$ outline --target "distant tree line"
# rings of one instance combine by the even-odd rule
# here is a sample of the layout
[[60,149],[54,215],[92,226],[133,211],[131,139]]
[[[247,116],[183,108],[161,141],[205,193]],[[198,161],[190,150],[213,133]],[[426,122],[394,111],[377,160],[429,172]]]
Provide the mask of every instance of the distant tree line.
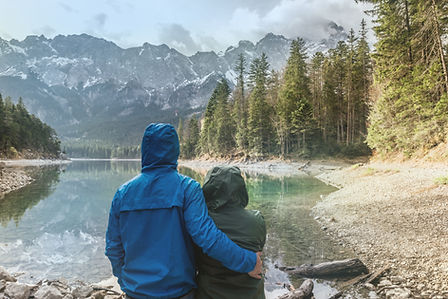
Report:
[[113,158],[129,159],[140,158],[141,154],[140,145],[136,146],[128,146],[112,144],[106,144],[102,141],[95,140],[83,141],[76,141],[64,142],[63,149],[67,156],[73,158],[82,158],[105,159],[115,159]]
[[370,88],[372,83],[372,64],[367,38],[366,24],[363,20],[358,36],[351,30],[347,41],[342,41],[326,54],[318,52],[309,59],[306,54],[305,42],[299,38],[291,43],[290,56],[283,72],[270,71],[265,53],[253,60],[248,68],[244,54],[239,55],[235,69],[237,73],[237,82],[233,92],[224,78],[218,83],[209,100],[201,121],[196,115],[186,120],[180,120],[178,129],[181,143],[181,154],[186,158],[193,158],[202,155],[216,156],[241,155],[259,156],[276,155],[284,157],[342,153],[347,155],[364,154],[369,151],[365,142],[369,109]]
[[25,107],[20,97],[17,105],[13,103],[10,97],[3,99],[0,94],[0,155],[13,158],[19,156],[23,151],[28,150],[35,154],[37,153],[46,156],[58,156],[60,152],[60,142],[54,129],[44,123],[37,117],[29,113]]
[[369,145],[381,154],[397,152],[410,156],[419,152],[424,154],[427,150],[447,141],[448,127],[448,46],[447,40],[448,28],[448,1],[422,0],[399,0],[395,1],[373,0],[365,1],[374,4],[372,14],[376,17],[374,30],[377,37],[376,50],[373,56],[375,63],[375,80],[377,84],[378,94],[375,98],[369,120],[370,124],[367,141]]

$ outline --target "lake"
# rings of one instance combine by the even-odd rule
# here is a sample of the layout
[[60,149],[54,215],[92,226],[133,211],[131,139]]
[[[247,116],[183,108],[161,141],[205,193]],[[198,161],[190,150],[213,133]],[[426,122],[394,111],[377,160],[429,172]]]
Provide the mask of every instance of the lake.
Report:
[[[28,282],[36,282],[41,279],[53,279],[63,277],[69,280],[81,279],[90,282],[97,282],[112,276],[110,265],[104,254],[106,228],[111,200],[118,186],[140,173],[140,161],[74,161],[73,163],[59,167],[42,167],[35,170],[36,181],[26,187],[8,194],[0,202],[0,265],[13,272],[23,272],[19,279]],[[286,292],[282,285],[292,283],[296,288],[301,284],[301,279],[292,279],[274,266],[295,265],[320,262],[353,257],[353,253],[331,240],[321,229],[318,224],[310,215],[310,210],[321,197],[335,190],[316,179],[306,176],[275,177],[250,173],[245,173],[250,200],[248,208],[260,210],[264,216],[267,226],[267,241],[264,252],[264,265],[266,269],[266,294],[269,299]],[[334,283],[315,279],[315,298],[325,298],[337,292]],[[203,174],[187,168],[179,168],[181,172],[194,178],[202,183]]]

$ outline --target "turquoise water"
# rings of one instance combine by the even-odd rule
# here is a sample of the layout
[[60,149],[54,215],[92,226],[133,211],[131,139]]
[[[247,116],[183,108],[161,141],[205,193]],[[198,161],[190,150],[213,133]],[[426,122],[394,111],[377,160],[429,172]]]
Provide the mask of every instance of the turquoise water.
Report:
[[[36,172],[37,180],[30,185],[6,195],[0,202],[0,264],[12,272],[23,272],[22,280],[32,282],[45,278],[49,279],[63,277],[70,280],[79,279],[94,282],[110,277],[111,273],[110,265],[104,254],[105,234],[110,204],[115,191],[119,185],[135,176],[140,170],[140,163],[136,161],[75,161],[67,166],[41,168]],[[265,217],[268,233],[264,256],[266,272],[266,290],[268,297],[272,298],[285,291],[281,284],[292,283],[297,287],[301,283],[300,279],[289,279],[286,274],[276,269],[275,265],[299,265],[305,263],[313,263],[351,257],[351,253],[338,246],[324,234],[309,214],[311,208],[321,196],[334,191],[334,189],[313,178],[306,176],[284,177],[272,177],[263,175],[245,174],[250,199],[249,208],[260,210]],[[336,291],[331,282],[315,281],[317,287],[315,292],[316,298],[325,298]],[[182,167],[180,171],[201,181],[204,175]]]

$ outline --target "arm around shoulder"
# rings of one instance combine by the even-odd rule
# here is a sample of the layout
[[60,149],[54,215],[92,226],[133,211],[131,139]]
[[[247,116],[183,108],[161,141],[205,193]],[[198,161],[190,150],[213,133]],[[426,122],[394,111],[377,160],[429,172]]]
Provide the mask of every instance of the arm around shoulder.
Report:
[[186,227],[193,240],[206,254],[222,263],[226,267],[234,271],[245,273],[251,272],[255,267],[257,263],[257,255],[253,252],[241,248],[233,242],[222,232],[218,229],[208,213],[203,194],[199,184],[196,181],[192,180],[186,183],[185,190],[184,215]]

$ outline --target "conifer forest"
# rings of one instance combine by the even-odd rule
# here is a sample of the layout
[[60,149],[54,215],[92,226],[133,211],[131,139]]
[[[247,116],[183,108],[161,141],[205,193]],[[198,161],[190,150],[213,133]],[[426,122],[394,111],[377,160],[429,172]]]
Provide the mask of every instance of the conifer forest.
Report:
[[374,0],[369,2],[373,4],[373,9],[367,13],[373,16],[376,41],[372,50],[368,44],[366,22],[362,22],[359,32],[350,31],[347,39],[325,54],[318,52],[311,57],[307,57],[303,40],[299,38],[292,43],[286,68],[281,73],[270,70],[266,55],[257,58],[248,66],[244,56],[240,55],[235,69],[238,74],[238,81],[232,92],[224,79],[219,83],[209,101],[201,125],[195,116],[180,123],[179,129],[185,157],[194,157],[200,155],[225,156],[235,152],[253,156],[276,155],[284,157],[342,154],[346,156],[369,154],[371,150],[381,155],[400,153],[408,157],[428,150],[446,142],[448,123],[448,81],[447,54],[448,4],[444,1],[401,0],[397,1]]
[[41,154],[44,156],[49,156],[58,157],[60,150],[60,142],[54,129],[44,123],[37,117],[29,113],[23,103],[21,97],[16,105],[13,103],[10,97],[3,99],[0,94],[0,156],[15,158],[24,150],[31,150],[35,154]]

